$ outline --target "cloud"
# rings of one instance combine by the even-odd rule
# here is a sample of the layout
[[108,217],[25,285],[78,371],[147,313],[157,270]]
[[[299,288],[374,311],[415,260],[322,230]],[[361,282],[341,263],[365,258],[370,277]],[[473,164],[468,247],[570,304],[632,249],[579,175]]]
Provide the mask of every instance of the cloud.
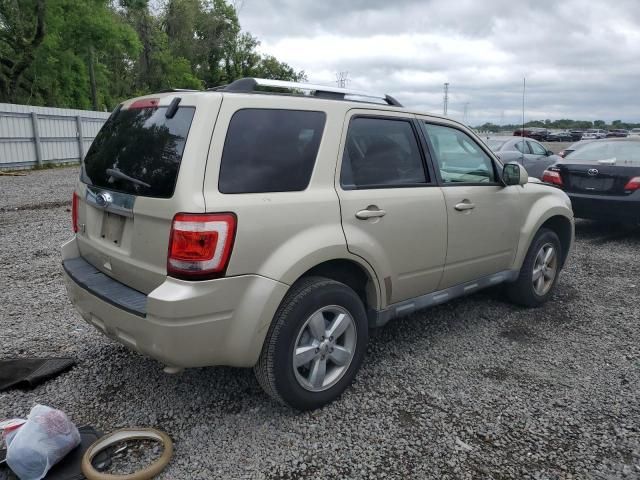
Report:
[[438,113],[442,111],[443,82],[450,82],[449,114],[460,119],[467,102],[471,124],[493,121],[517,122],[521,119],[522,79],[527,78],[526,115],[527,119],[566,118],[640,121],[640,11],[635,0],[620,0],[615,3],[599,2],[541,0],[529,1],[497,0],[490,2],[471,0],[367,0],[308,2],[293,0],[245,0],[240,11],[241,26],[262,40],[261,50],[307,72],[309,80],[315,83],[335,84],[336,72],[349,71],[350,87],[390,93],[407,106]]

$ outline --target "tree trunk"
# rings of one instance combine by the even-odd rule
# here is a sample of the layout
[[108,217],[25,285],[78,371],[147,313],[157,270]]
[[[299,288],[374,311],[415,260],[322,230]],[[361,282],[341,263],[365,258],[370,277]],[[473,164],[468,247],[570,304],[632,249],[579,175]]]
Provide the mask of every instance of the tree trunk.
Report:
[[98,106],[97,91],[95,74],[94,67],[94,50],[91,45],[89,48],[89,72],[91,88],[91,95],[93,108],[96,112],[98,110]]

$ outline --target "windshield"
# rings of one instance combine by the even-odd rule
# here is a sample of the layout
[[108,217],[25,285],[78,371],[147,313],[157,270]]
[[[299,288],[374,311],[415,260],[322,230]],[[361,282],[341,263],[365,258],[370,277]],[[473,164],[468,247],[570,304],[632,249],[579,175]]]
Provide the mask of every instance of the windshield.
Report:
[[170,198],[173,194],[187,136],[195,111],[195,107],[179,107],[172,118],[166,118],[167,107],[121,110],[107,120],[93,142],[85,158],[80,179],[87,184],[140,196]]
[[613,141],[609,142],[595,142],[587,144],[565,156],[565,161],[576,163],[596,163],[599,161],[609,161],[613,164],[618,165],[636,165],[640,164],[640,142],[632,141]]

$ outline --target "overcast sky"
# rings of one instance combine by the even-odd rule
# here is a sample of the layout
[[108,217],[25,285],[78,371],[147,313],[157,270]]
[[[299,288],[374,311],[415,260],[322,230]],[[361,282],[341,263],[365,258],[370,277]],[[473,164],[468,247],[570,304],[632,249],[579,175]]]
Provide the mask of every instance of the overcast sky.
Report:
[[242,27],[262,40],[261,51],[275,56],[298,70],[305,70],[310,82],[335,85],[336,72],[349,71],[350,88],[390,93],[405,105],[442,114],[443,82],[450,82],[449,116],[463,120],[464,104],[468,103],[468,123],[475,125],[488,121],[510,123],[521,121],[522,79],[526,77],[525,119],[556,119],[560,118],[640,121],[640,0],[535,0],[529,1],[501,0],[243,0],[239,14]]

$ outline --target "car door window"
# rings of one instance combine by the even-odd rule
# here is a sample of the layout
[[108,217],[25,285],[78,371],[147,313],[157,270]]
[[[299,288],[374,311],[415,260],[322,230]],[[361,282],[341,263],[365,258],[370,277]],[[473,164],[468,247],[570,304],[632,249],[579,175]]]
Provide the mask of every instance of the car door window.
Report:
[[414,185],[419,186],[428,183],[428,179],[417,139],[411,122],[407,120],[375,117],[355,117],[350,121],[343,157],[340,181],[343,189],[383,188],[409,186]]
[[515,148],[519,151],[524,154],[528,154],[531,153],[529,148],[527,144],[528,143],[523,140],[522,140],[515,143]]
[[492,160],[469,135],[454,128],[434,124],[424,123],[424,127],[435,156],[436,166],[439,170],[442,181],[446,184],[471,183],[495,183],[496,177]]
[[543,146],[536,142],[534,142],[528,141],[531,150],[534,155],[542,155],[542,156],[546,155],[546,150]]

